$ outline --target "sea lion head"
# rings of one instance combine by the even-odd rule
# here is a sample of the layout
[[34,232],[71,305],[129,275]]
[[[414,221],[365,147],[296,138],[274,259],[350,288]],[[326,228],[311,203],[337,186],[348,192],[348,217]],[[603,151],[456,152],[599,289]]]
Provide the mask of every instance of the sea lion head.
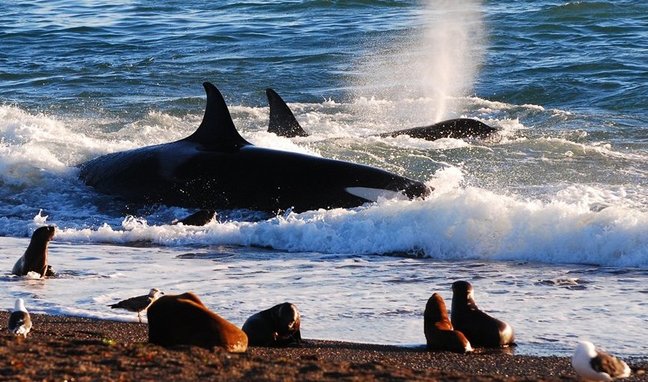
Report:
[[465,301],[468,304],[474,304],[474,290],[472,286],[469,282],[465,281],[457,281],[452,284],[453,296],[453,306],[456,302],[454,301],[461,302]]
[[33,239],[45,241],[50,241],[54,237],[56,229],[54,225],[47,225],[49,226],[44,226],[40,227],[33,232],[32,237],[32,241]]
[[[445,303],[443,299],[438,293],[434,293],[429,299],[426,305],[424,314],[425,320],[432,323],[443,322],[449,322],[447,311]],[[451,325],[448,329],[452,329]]]
[[276,330],[280,337],[286,336],[296,332],[300,329],[300,314],[296,306],[293,304],[286,302],[287,303],[280,304],[274,312],[274,318],[276,326]]

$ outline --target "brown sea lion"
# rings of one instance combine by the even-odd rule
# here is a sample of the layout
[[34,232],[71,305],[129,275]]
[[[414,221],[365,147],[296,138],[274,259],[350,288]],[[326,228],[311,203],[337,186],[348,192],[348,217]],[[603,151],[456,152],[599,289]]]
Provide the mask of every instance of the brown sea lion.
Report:
[[147,310],[149,330],[149,342],[163,346],[192,345],[210,349],[214,347],[220,347],[230,352],[243,352],[247,350],[248,341],[247,334],[233,324],[208,309],[195,294],[188,292],[180,295],[169,295],[161,297],[154,302]]
[[452,289],[453,289],[451,320],[454,329],[462,332],[474,347],[505,347],[514,344],[514,333],[512,327],[507,323],[494,318],[479,309],[474,300],[474,291],[472,286],[469,282],[463,281],[458,281],[453,283]]
[[453,329],[453,325],[448,317],[445,303],[443,299],[438,293],[434,293],[428,300],[424,313],[424,332],[428,349],[438,351],[451,351],[461,353],[473,351],[470,343],[463,333]]
[[33,234],[30,242],[25,252],[18,260],[15,264],[12,270],[12,273],[19,276],[24,276],[31,272],[40,273],[41,277],[54,275],[52,268],[47,265],[48,255],[48,244],[55,234],[55,226],[44,226],[35,230]]
[[242,329],[248,335],[249,344],[253,346],[277,346],[300,345],[302,341],[300,329],[300,314],[296,306],[293,304],[286,302],[257,313],[249,317],[245,322]]

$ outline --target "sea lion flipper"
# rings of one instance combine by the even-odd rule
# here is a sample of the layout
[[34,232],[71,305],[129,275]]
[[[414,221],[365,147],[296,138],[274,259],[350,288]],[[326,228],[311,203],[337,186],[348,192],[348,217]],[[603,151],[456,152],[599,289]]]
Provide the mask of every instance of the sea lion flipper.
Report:
[[56,272],[53,270],[51,265],[47,265],[44,276],[48,277],[52,277],[56,276]]
[[301,346],[301,345],[303,341],[301,335],[301,331],[299,330],[297,330],[294,336],[294,337],[296,341],[297,346]]
[[17,276],[24,276],[28,273],[24,272],[25,268],[24,262],[25,262],[24,256],[21,256],[14,265],[12,269],[12,274],[16,275]]

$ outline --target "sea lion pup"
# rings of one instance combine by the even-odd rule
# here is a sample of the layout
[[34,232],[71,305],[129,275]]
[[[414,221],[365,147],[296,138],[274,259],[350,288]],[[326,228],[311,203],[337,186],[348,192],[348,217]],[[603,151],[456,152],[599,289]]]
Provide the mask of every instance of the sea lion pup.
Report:
[[236,326],[208,309],[195,294],[188,292],[180,295],[170,295],[164,296],[155,301],[147,310],[149,342],[167,347],[178,345],[192,345],[210,349],[216,346],[234,353],[247,351],[248,341],[247,335]]
[[12,273],[18,276],[24,276],[31,272],[39,273],[41,277],[54,275],[54,273],[47,263],[48,253],[48,244],[55,234],[55,226],[44,226],[35,230],[32,235],[31,240],[25,252],[18,260],[15,264],[12,270]]
[[577,374],[582,378],[586,380],[603,381],[611,381],[618,378],[624,378],[629,377],[631,373],[631,369],[624,361],[620,360],[613,356],[598,349],[590,341],[582,341],[577,346],[574,354],[572,358],[572,365]]
[[15,301],[15,306],[14,310],[9,317],[8,325],[8,329],[13,335],[18,336],[23,336],[24,339],[32,328],[32,324],[31,320],[30,315],[26,309],[22,298],[20,298]]
[[184,225],[199,226],[203,226],[210,222],[216,215],[216,210],[204,209],[194,213],[182,219],[174,221],[172,224],[175,225],[181,223]]
[[152,288],[147,295],[143,295],[129,298],[121,301],[115,304],[109,305],[112,309],[123,309],[128,311],[137,313],[139,322],[141,323],[141,312],[145,310],[157,299],[164,293],[156,288]]
[[249,345],[256,346],[275,346],[279,347],[293,345],[299,346],[302,342],[300,328],[300,313],[295,305],[287,302],[279,304],[250,316],[245,322],[242,329],[248,336]]
[[474,347],[505,347],[514,344],[514,335],[512,327],[505,322],[501,321],[490,316],[478,308],[474,300],[474,291],[472,286],[469,282],[463,281],[458,281],[453,283],[452,288],[453,292],[451,316],[451,322],[455,330],[461,331]]
[[432,350],[451,351],[460,353],[464,353],[473,351],[470,343],[461,331],[454,330],[450,320],[448,317],[445,303],[443,299],[438,293],[434,293],[428,300],[424,313],[424,332],[428,350]]

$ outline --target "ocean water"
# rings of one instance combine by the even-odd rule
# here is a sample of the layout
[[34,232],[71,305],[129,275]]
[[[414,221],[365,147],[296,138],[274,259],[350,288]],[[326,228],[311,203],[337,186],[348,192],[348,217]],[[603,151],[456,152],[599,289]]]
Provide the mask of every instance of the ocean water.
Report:
[[[211,309],[240,326],[254,312],[287,300],[297,304],[303,314],[303,337],[416,346],[424,343],[422,315],[428,296],[438,291],[450,306],[452,281],[469,279],[475,287],[479,307],[511,324],[517,333],[516,354],[569,355],[578,339],[585,338],[619,355],[646,357],[648,330],[648,93],[647,48],[648,5],[638,1],[390,1],[156,2],[0,1],[0,305],[10,310],[16,297],[23,297],[31,311],[133,321],[135,315],[106,308],[111,303],[158,287],[167,293],[196,292]],[[201,122],[205,101],[203,81],[211,81],[223,92],[240,134],[256,145],[373,165],[425,182],[436,189],[426,200],[384,200],[356,208],[267,214],[250,211],[219,211],[218,219],[201,228],[169,224],[193,211],[175,207],[134,205],[93,191],[78,180],[78,164],[103,154],[175,140],[189,135]],[[446,139],[430,142],[407,137],[377,138],[371,134],[424,125],[453,117],[473,117],[500,129],[497,136],[486,141]],[[52,223],[59,229],[50,247],[50,262],[60,276],[48,280],[14,277],[9,271],[26,246],[35,227]],[[271,86],[283,96],[310,137],[289,139],[267,133],[268,111],[264,90]]]

